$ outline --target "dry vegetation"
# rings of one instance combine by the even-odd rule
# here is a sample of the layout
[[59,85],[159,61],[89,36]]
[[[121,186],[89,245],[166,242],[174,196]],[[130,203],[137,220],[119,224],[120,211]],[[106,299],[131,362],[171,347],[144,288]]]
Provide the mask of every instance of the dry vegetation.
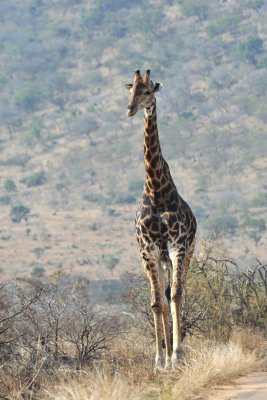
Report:
[[212,385],[226,381],[236,376],[257,368],[263,363],[266,350],[265,334],[267,323],[267,266],[260,264],[253,270],[239,271],[235,262],[221,256],[213,243],[205,245],[201,261],[194,260],[190,273],[182,310],[184,348],[186,356],[185,362],[179,369],[153,374],[154,341],[150,307],[150,297],[147,282],[134,276],[134,284],[123,297],[119,308],[112,312],[110,306],[93,305],[90,284],[86,279],[60,275],[53,276],[49,279],[19,280],[3,283],[0,288],[1,309],[0,314],[0,394],[3,398],[17,400],[27,399],[64,400],[93,399],[98,400],[127,398],[132,399],[185,399],[206,391]]
[[[121,365],[107,365],[90,372],[84,371],[80,376],[70,380],[65,380],[55,388],[48,388],[43,399],[58,400],[114,400],[126,398],[130,400],[144,399],[179,400],[187,399],[207,391],[212,386],[226,382],[237,376],[258,368],[262,362],[258,357],[262,352],[264,337],[261,333],[256,334],[249,331],[235,332],[228,343],[220,343],[207,340],[189,340],[186,344],[187,355],[185,365],[178,370],[166,372],[153,377],[151,360],[153,352],[150,344],[146,342],[146,338],[136,337],[127,337],[127,345],[117,344],[117,350]],[[143,344],[140,349],[141,339]],[[254,346],[251,350],[252,341]]]

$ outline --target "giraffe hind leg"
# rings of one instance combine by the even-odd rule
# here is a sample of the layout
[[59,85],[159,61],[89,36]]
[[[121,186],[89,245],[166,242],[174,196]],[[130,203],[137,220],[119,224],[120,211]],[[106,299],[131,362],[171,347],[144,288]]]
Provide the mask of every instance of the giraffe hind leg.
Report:
[[183,288],[182,275],[183,265],[184,261],[185,253],[182,249],[174,249],[172,253],[173,275],[171,291],[171,310],[173,326],[173,344],[172,361],[172,365],[174,366],[180,363],[183,358],[183,354],[181,342],[181,305]]
[[187,274],[189,269],[190,262],[195,246],[195,242],[193,241],[189,248],[185,251],[178,249],[174,254],[172,259],[173,265],[173,280],[171,292],[171,309],[173,321],[173,349],[172,360],[173,366],[182,361],[184,356],[182,347],[181,316],[181,310],[182,296],[184,289],[186,281]]
[[185,283],[186,281],[187,275],[189,268],[191,259],[194,252],[195,246],[195,240],[193,240],[193,241],[189,247],[189,248],[186,253],[184,258],[183,265],[183,282]]

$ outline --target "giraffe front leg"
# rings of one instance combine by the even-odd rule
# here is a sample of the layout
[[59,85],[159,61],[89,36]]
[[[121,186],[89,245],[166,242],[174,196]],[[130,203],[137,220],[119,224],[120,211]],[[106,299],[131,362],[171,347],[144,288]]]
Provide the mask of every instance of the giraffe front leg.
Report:
[[162,339],[163,335],[162,328],[162,322],[163,300],[161,294],[160,284],[158,272],[159,271],[158,264],[154,261],[149,261],[145,263],[145,270],[149,279],[151,288],[151,306],[153,314],[154,319],[156,342],[156,347],[155,366],[154,371],[161,370],[164,365],[164,361],[162,345]]
[[160,283],[161,297],[163,302],[162,315],[163,332],[164,336],[165,344],[165,368],[168,369],[172,366],[171,360],[171,343],[170,339],[169,322],[169,305],[167,299],[165,295],[165,289],[166,285],[165,280],[165,273],[166,273],[162,267],[160,267],[159,270],[159,277]]
[[183,358],[183,351],[181,341],[181,307],[183,286],[182,277],[183,260],[184,256],[182,254],[178,254],[173,260],[173,281],[171,291],[171,311],[173,323],[173,344],[172,363],[173,367],[178,364],[182,362]]

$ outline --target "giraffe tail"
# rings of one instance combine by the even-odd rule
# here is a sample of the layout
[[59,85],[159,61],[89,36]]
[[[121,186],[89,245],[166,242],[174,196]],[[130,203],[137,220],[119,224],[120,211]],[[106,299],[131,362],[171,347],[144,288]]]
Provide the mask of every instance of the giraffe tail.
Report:
[[169,303],[170,303],[171,297],[171,269],[169,268],[168,267],[167,272],[168,276],[167,287],[165,290],[165,296],[168,302]]
[[165,296],[169,304],[171,297],[171,288],[170,283],[169,281],[167,288],[165,290]]

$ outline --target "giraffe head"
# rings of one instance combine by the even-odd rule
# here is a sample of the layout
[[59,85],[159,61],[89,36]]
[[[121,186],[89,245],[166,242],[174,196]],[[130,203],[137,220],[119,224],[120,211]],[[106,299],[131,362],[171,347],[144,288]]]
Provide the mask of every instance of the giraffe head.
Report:
[[126,89],[129,90],[131,97],[127,109],[127,115],[130,117],[135,115],[138,110],[146,108],[146,109],[150,108],[154,101],[154,93],[158,92],[161,88],[163,84],[157,83],[154,84],[150,78],[150,70],[146,70],[144,77],[142,78],[140,74],[140,70],[135,70],[134,83],[132,84],[125,84]]

